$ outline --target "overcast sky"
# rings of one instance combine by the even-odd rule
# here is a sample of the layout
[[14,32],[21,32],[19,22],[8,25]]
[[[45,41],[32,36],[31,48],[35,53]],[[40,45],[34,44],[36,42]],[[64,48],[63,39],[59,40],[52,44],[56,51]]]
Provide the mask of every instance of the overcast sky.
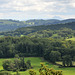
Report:
[[0,0],[0,19],[13,19],[20,20],[35,19],[62,19],[75,18],[75,0]]

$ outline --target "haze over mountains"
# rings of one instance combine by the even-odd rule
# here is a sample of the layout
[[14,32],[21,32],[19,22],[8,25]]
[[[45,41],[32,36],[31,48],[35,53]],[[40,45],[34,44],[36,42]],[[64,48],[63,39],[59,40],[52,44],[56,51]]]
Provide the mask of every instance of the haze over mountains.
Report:
[[64,20],[52,19],[45,20],[41,19],[33,19],[25,21],[11,20],[12,19],[6,20],[2,20],[4,19],[0,20],[0,31],[7,31],[16,30],[18,28],[24,27],[35,26],[44,25],[48,25],[61,24],[62,22],[62,24],[71,22],[75,22],[75,19],[66,19]]

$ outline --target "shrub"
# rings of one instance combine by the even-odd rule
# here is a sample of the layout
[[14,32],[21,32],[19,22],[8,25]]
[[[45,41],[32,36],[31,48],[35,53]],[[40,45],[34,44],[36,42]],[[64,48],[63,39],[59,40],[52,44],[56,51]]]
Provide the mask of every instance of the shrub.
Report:
[[[39,75],[64,75],[61,73],[63,72],[59,70],[55,70],[51,68],[49,68],[42,63],[41,64],[41,68],[39,70]],[[36,73],[32,68],[30,71],[29,69],[29,74],[32,75],[36,75]]]
[[5,60],[4,62],[3,60],[3,65],[2,65],[4,69],[10,71],[11,69],[12,64],[13,64],[11,60]]

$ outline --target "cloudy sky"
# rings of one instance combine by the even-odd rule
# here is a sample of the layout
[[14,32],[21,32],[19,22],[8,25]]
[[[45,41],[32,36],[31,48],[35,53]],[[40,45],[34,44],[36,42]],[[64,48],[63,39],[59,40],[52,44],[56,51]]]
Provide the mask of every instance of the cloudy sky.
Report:
[[13,19],[20,20],[35,19],[62,19],[75,18],[75,0],[0,0],[0,19]]

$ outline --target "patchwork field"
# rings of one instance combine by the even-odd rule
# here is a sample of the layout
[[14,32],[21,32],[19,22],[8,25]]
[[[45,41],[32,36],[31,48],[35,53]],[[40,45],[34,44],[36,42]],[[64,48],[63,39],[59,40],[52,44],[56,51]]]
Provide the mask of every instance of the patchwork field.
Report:
[[[40,67],[40,62],[43,62],[44,64],[49,66],[49,68],[53,68],[57,70],[62,70],[63,71],[63,75],[75,75],[75,68],[58,68],[58,66],[56,65],[54,65],[44,60],[40,57],[27,57],[26,56],[25,61],[30,60],[31,60],[31,63],[33,67],[33,70],[34,68],[37,73],[37,75],[39,75],[39,72],[38,71]],[[26,71],[23,71],[19,73],[22,75],[29,75],[28,71],[29,73],[29,70]],[[2,63],[5,59],[0,59],[0,70],[3,70]],[[13,74],[15,74],[15,72],[13,72],[9,71]],[[10,58],[13,60],[15,58]]]

